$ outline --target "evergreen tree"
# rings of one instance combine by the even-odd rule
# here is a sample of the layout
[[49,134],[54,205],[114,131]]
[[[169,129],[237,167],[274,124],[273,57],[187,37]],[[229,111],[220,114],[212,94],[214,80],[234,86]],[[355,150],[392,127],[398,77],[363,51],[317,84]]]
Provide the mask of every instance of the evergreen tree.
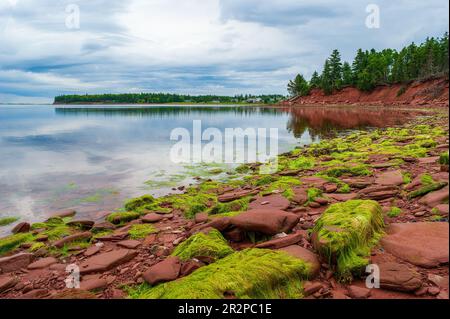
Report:
[[332,89],[335,90],[340,90],[342,85],[342,66],[341,57],[339,52],[336,48],[332,53],[329,59],[330,69],[330,73],[332,81]]
[[298,74],[295,78],[295,79],[290,81],[288,84],[288,91],[291,96],[304,96],[309,94],[310,88],[308,83],[303,76],[304,75]]
[[317,71],[314,71],[311,78],[310,83],[310,87],[313,88],[320,88],[321,86],[321,79]]
[[353,74],[352,69],[349,63],[345,61],[342,67],[342,84],[345,86],[350,86],[354,84],[353,78]]
[[331,67],[330,61],[327,59],[325,62],[323,70],[321,77],[321,88],[324,92],[327,95],[332,94],[333,90],[333,81]]

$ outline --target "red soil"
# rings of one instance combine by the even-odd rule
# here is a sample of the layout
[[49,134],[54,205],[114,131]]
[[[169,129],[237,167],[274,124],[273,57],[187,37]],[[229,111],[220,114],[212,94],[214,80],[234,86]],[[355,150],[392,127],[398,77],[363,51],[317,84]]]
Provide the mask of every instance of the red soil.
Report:
[[[309,96],[297,97],[280,103],[287,106],[306,105],[328,105],[332,104],[337,105],[349,104],[356,105],[377,105],[390,106],[399,105],[422,106],[449,106],[449,82],[448,78],[439,78],[422,81],[415,81],[408,84],[380,85],[371,92],[363,92],[353,87],[346,87],[339,91],[327,96],[319,89],[313,89]],[[401,91],[404,91],[401,95]]]

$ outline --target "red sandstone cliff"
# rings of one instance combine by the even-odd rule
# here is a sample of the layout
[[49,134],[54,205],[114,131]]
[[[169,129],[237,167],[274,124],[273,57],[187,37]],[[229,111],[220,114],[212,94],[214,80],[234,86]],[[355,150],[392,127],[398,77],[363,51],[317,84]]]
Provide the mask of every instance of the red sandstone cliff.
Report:
[[345,104],[362,105],[384,105],[388,106],[399,105],[424,106],[449,106],[449,79],[440,78],[423,81],[415,81],[408,84],[380,85],[371,92],[363,92],[353,87],[347,87],[328,96],[324,94],[322,90],[314,88],[308,96],[298,97],[280,103],[287,106],[306,105],[323,105],[328,104],[341,105]]

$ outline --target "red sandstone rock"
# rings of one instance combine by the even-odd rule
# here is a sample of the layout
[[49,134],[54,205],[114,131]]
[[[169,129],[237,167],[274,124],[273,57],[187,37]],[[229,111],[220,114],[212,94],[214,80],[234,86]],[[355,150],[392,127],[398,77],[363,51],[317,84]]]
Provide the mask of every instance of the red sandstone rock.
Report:
[[313,278],[317,276],[319,274],[320,268],[320,264],[318,256],[314,253],[300,246],[296,245],[290,245],[292,246],[285,247],[277,250],[282,251],[283,251],[292,256],[300,259],[306,262],[310,265],[309,278]]
[[292,228],[296,226],[299,220],[298,216],[294,214],[279,210],[271,210],[259,209],[257,210],[250,210],[239,215],[230,218],[230,223],[239,228],[246,231],[254,231],[269,235],[275,235],[284,232],[289,232]]
[[275,209],[284,210],[288,208],[290,204],[289,200],[288,200],[283,196],[279,194],[273,194],[271,195],[262,197],[258,197],[253,201],[249,204],[249,209]]
[[99,272],[103,272],[108,270],[119,265],[127,262],[133,259],[137,254],[137,252],[131,250],[125,249],[120,249],[118,250],[113,250],[113,251],[97,255],[89,258],[81,263],[79,268],[81,274],[85,274]]
[[149,268],[143,275],[144,280],[152,285],[154,285],[161,282],[165,282],[174,280],[178,278],[180,272],[181,266],[180,258],[171,256],[167,258],[163,261]]
[[412,270],[405,265],[391,262],[379,264],[380,276],[380,286],[385,289],[400,291],[410,292],[419,289],[422,285],[420,274]]
[[87,240],[91,238],[92,237],[92,233],[90,232],[82,232],[84,233],[79,233],[68,236],[61,239],[52,244],[56,247],[58,248],[61,248],[68,243],[81,240]]
[[301,241],[302,238],[307,238],[307,232],[305,231],[299,231],[292,234],[290,234],[284,237],[277,238],[258,244],[255,246],[256,248],[277,249],[293,245]]
[[53,264],[55,264],[59,261],[56,258],[52,257],[45,257],[47,258],[42,258],[30,264],[29,264],[27,268],[31,270],[35,269],[39,269],[46,268]]
[[141,216],[141,220],[145,223],[155,223],[160,221],[165,218],[164,217],[162,214],[150,213],[146,215],[142,217]]
[[27,253],[21,253],[14,255],[0,258],[0,270],[4,273],[6,273],[16,271],[26,267],[31,263],[33,258],[33,254]]
[[402,185],[403,183],[403,176],[401,171],[397,170],[395,171],[391,171],[385,172],[380,175],[376,178],[375,183],[380,185],[397,186]]
[[15,234],[18,233],[24,233],[29,232],[31,227],[29,223],[25,222],[22,222],[18,224],[10,231]]
[[135,249],[142,244],[140,243],[142,242],[135,240],[124,240],[126,241],[121,241],[116,244],[119,246],[125,248],[131,249]]
[[426,205],[430,207],[434,207],[441,203],[449,198],[449,186],[437,191],[429,193],[423,197],[421,198],[419,202]]
[[241,198],[244,197],[252,195],[256,195],[258,192],[258,190],[240,190],[236,191],[230,192],[220,195],[218,198],[219,202],[230,202]]

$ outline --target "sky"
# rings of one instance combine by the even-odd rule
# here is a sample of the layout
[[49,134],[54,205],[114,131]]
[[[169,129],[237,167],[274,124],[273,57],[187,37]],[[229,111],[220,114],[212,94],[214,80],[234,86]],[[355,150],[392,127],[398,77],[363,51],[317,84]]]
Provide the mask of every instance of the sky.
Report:
[[[400,48],[412,42],[420,43],[428,36],[440,37],[448,30],[449,16],[449,0],[368,0],[330,1],[326,0],[72,0],[0,0],[0,103],[51,103],[55,95],[66,94],[148,92],[231,95],[240,94],[286,94],[287,81],[300,72],[309,78],[314,70],[321,70],[324,61],[335,48],[339,49],[344,60],[351,60],[358,48],[369,49]],[[367,24],[367,19],[375,16],[379,11],[379,25]]]

